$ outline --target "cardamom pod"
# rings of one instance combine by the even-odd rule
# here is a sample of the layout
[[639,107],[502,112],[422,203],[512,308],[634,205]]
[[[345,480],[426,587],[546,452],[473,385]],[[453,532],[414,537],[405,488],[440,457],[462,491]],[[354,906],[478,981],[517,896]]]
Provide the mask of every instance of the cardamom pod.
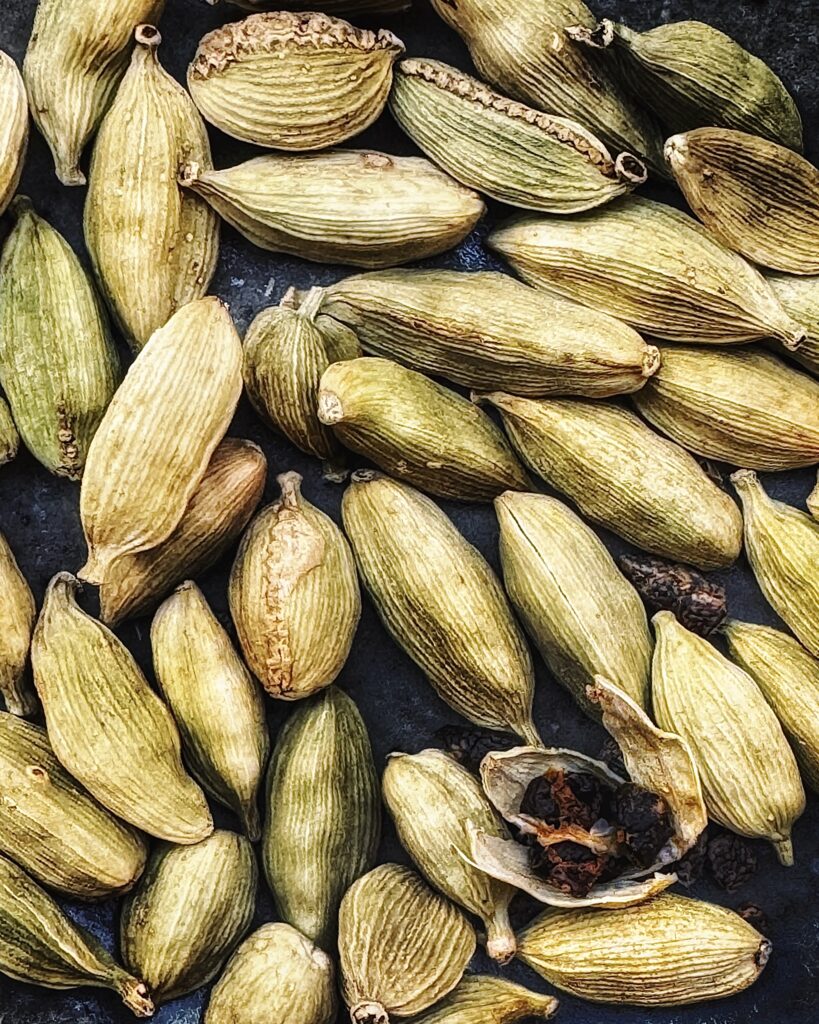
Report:
[[105,415],[91,447],[80,495],[80,510],[89,558],[79,575],[90,582],[104,583],[111,567],[120,558],[153,549],[172,535],[204,476],[213,453],[229,425],[242,390],[242,346],[226,306],[213,296],[185,304],[157,331],[136,358]]
[[19,195],[9,206],[15,225],[6,241],[0,259],[0,380],[22,440],[30,451],[50,472],[76,480],[82,475],[90,444],[119,381],[119,359],[110,337],[104,311],[84,269],[64,238],[34,211],[28,198]]
[[771,353],[752,347],[725,350],[661,346],[661,368],[633,398],[638,411],[656,428],[697,455],[750,468],[772,471],[815,465],[819,460],[819,382],[789,367]]
[[709,817],[741,835],[770,840],[782,864],[793,864],[791,828],[804,809],[805,797],[796,762],[778,721],[753,679],[703,638],[683,628],[671,612],[663,611],[653,617],[656,641],[652,673],[652,701],[658,724],[679,734],[688,742],[698,766]]
[[[287,9],[308,11],[321,10],[331,13],[363,14],[378,13],[399,13],[409,9],[412,0],[286,0]],[[270,7],[278,8],[281,4],[281,0],[226,0],[231,4],[252,11]],[[220,4],[221,0],[206,0],[212,5]]]
[[307,156],[266,155],[222,171],[200,169],[194,162],[181,170],[180,183],[205,199],[232,226],[258,247],[315,261],[375,268],[405,263],[439,254],[462,242],[486,211],[482,199],[422,158],[393,156],[371,150],[338,150]]
[[437,496],[465,501],[489,501],[505,489],[528,489],[532,484],[501,431],[487,415],[467,399],[417,373],[387,359],[368,357],[332,364],[323,372],[318,393],[318,418],[332,428],[337,438],[347,447],[370,460],[387,472]]
[[67,989],[83,986],[111,989],[119,994],[125,1006],[138,1017],[150,1017],[155,1011],[145,984],[116,963],[100,944],[71,921],[52,898],[20,868],[0,855],[0,972],[13,979],[53,989]]
[[480,398],[499,409],[508,435],[524,462],[553,487],[567,496],[587,518],[608,528],[643,550],[705,569],[728,566],[738,557],[742,544],[741,517],[734,501],[707,477],[695,460],[676,444],[654,433],[636,415],[619,406],[576,400],[531,400],[494,392]]
[[4,535],[0,532],[0,605],[3,609],[3,628],[0,632],[0,692],[7,710],[13,714],[27,717],[34,714],[38,708],[36,695],[26,678],[26,671],[32,633],[36,617],[36,605],[30,588]]
[[0,801],[0,852],[16,861],[39,882],[74,899],[93,900],[119,895],[131,889],[143,871],[147,855],[147,844],[136,832],[107,813],[63,768],[50,745],[44,729],[0,711],[0,775],[3,781],[3,795]]
[[231,570],[228,595],[232,617],[247,664],[269,694],[282,700],[297,700],[307,697],[332,683],[347,659],[360,615],[361,601],[353,557],[346,539],[332,520],[301,495],[301,475],[292,471],[276,477],[282,491],[279,499],[259,512],[244,535]]
[[115,625],[127,618],[138,616],[150,610],[154,604],[185,579],[197,577],[219,560],[244,529],[262,497],[267,473],[267,461],[261,449],[252,441],[226,437],[215,450],[207,470],[177,526],[167,540],[150,550],[122,557],[115,562],[99,589],[101,620],[109,625]]
[[338,908],[347,888],[374,865],[380,834],[381,809],[378,779],[367,729],[353,700],[333,685],[296,708],[280,732],[270,763],[267,780],[265,826],[262,849],[263,866],[280,916],[325,951],[336,949]]
[[19,446],[19,436],[7,402],[0,395],[0,466],[16,458]]
[[330,363],[360,358],[363,354],[361,346],[357,336],[354,331],[344,324],[330,316],[320,312],[315,318],[315,324],[323,336],[328,358]]
[[595,533],[564,503],[547,495],[506,492],[494,501],[500,529],[500,554],[505,589],[518,615],[557,682],[566,687],[584,711],[595,713],[598,709],[586,696],[586,687],[593,684],[596,675],[604,675],[643,708],[647,707],[652,646],[645,610],[638,594],[618,570],[615,562]]
[[335,971],[331,958],[288,924],[268,923],[252,933],[232,956],[221,978],[214,988],[204,1018],[204,1024],[331,1024],[336,1020],[337,1000],[334,982]]
[[176,178],[180,164],[193,160],[210,167],[210,150],[204,123],[186,91],[161,67],[156,54],[162,37],[152,25],[140,25],[135,32],[136,45],[128,70],[103,121],[94,146],[84,218],[85,239],[101,289],[118,324],[134,351],[138,351],[178,308],[206,294],[218,256],[219,219],[205,201],[178,186]]
[[360,29],[343,20],[326,14],[277,11],[250,15],[242,21],[225,24],[202,37],[188,72],[188,87],[195,102],[207,120],[234,138],[273,148],[298,151],[322,149],[346,141],[371,125],[384,109],[390,89],[393,63],[404,50],[403,42],[387,30]]
[[212,832],[213,824],[203,793],[182,767],[179,735],[169,710],[150,687],[129,651],[107,628],[83,612],[76,602],[77,580],[68,573],[58,573],[49,584],[31,645],[35,683],[44,711],[50,742],[61,763],[102,805],[126,821],[159,838],[182,844],[197,843]]
[[754,262],[773,269],[798,274],[819,274],[819,170],[793,150],[754,135],[724,128],[699,128],[673,137],[666,142],[664,155],[690,208],[716,238]]
[[611,48],[619,70],[634,96],[652,110],[671,134],[707,126],[743,130],[801,152],[803,142],[801,120],[796,104],[780,79],[763,61],[751,54],[730,37],[711,25],[692,20],[662,24],[642,33],[606,19],[593,27],[570,28],[567,33],[575,41],[598,49]]
[[805,780],[814,791],[819,791],[819,663],[792,637],[772,627],[729,619],[722,628],[731,658],[753,678],[778,717],[789,740]]
[[749,987],[758,978],[770,957],[771,943],[733,911],[706,902],[664,892],[648,902],[624,908],[601,910],[546,910],[519,934],[519,958],[555,987],[594,1002],[648,1006],[676,1006],[731,996]]
[[228,636],[195,583],[187,580],[158,609],[151,625],[151,643],[156,677],[180,731],[186,760],[194,776],[207,793],[238,815],[249,839],[256,842],[261,833],[257,802],[258,790],[269,751],[269,740],[261,691],[236,653]]
[[475,949],[475,935],[465,917],[448,900],[431,890],[413,870],[394,864],[382,864],[354,882],[342,900],[339,917],[339,945],[342,993],[353,1024],[388,1024],[392,1016],[407,1017],[426,1010],[457,986]]
[[554,1015],[558,1007],[558,1002],[554,997],[534,992],[501,977],[489,975],[465,975],[459,985],[448,995],[428,1011],[415,1019],[414,1024],[515,1024],[528,1018],[547,1019]]
[[602,142],[579,123],[539,111],[497,93],[478,80],[449,65],[434,60],[410,59],[398,64],[390,97],[390,110],[399,125],[426,154],[461,183],[513,206],[565,215],[597,207],[643,183],[648,175],[644,164],[628,152],[614,158]]
[[154,852],[138,887],[124,903],[120,924],[120,945],[125,966],[145,981],[157,1006],[185,995],[208,983],[219,973],[226,960],[250,927],[255,909],[257,882],[257,868],[253,850],[247,839],[228,831],[218,830],[194,846],[163,845]]
[[[768,271],[765,276],[775,295],[786,312],[806,328],[807,336],[796,350],[785,349],[785,354],[819,377],[819,277],[797,276]],[[777,344],[777,351],[783,351]]]
[[4,112],[3,121],[0,125],[0,216],[4,212],[17,189],[26,155],[29,131],[29,112],[24,82],[15,62],[8,54],[0,50],[0,108]]
[[530,288],[502,273],[487,271],[465,273],[448,270],[397,269],[368,273],[345,278],[326,289],[321,308],[356,331],[367,353],[394,359],[417,370],[469,387],[490,390],[502,387],[529,398],[558,393],[602,397],[638,390],[659,366],[659,353],[631,328],[612,317]]
[[743,506],[745,547],[747,557],[762,592],[768,602],[801,642],[814,656],[819,657],[819,521],[791,506],[769,498],[755,472],[741,469],[730,477]]
[[83,185],[86,179],[79,165],[84,147],[95,131],[126,70],[136,27],[143,22],[156,23],[164,10],[165,0],[74,0],[68,14],[63,0],[39,0],[23,68],[32,116],[52,152],[58,178],[66,185]]
[[569,218],[523,216],[492,232],[487,243],[505,258],[527,283],[615,316],[654,337],[691,343],[730,344],[773,336],[789,348],[797,348],[805,336],[805,329],[787,314],[760,273],[689,216],[666,205],[630,195],[608,206]]
[[462,716],[478,725],[515,732],[537,747],[542,744],[532,718],[534,680],[531,659],[526,642],[512,615],[500,583],[480,553],[458,531],[450,520],[430,499],[409,486],[370,470],[355,471],[342,500],[342,518],[363,582],[388,633],[420,667],[441,697]]
[[819,475],[817,475],[816,483],[806,499],[806,503],[808,510],[814,518],[819,519]]

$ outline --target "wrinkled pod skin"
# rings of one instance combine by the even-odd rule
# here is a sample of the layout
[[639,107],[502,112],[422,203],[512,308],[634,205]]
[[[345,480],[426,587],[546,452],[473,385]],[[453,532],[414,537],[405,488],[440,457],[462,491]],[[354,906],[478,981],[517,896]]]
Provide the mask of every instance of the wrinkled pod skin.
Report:
[[0,467],[15,458],[19,449],[20,439],[7,401],[0,395]]
[[466,975],[451,993],[429,1010],[413,1020],[413,1024],[516,1024],[529,1018],[544,1019],[552,1017],[557,1012],[558,1002],[553,996],[533,992],[498,975]]
[[31,637],[36,618],[36,605],[30,588],[4,535],[0,532],[0,606],[3,610],[4,623],[0,636],[0,695],[5,703],[6,710],[15,715],[27,717],[34,714],[37,709],[36,693],[26,677]]
[[14,60],[0,50],[0,108],[3,112],[3,120],[0,124],[0,216],[5,211],[17,188],[25,160],[27,150],[29,130],[29,113],[25,85]]
[[804,326],[807,336],[795,350],[776,344],[774,350],[795,361],[815,376],[819,376],[819,276],[810,276],[787,274],[770,271],[765,271],[765,278],[782,306],[791,317]]

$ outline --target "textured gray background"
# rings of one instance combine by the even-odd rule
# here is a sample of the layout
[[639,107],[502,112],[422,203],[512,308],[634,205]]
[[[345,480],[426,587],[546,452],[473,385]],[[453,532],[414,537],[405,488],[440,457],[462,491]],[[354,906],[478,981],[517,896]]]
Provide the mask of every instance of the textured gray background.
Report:
[[[817,913],[819,801],[813,796],[795,830],[796,868],[779,868],[767,844],[755,843],[760,867],[755,880],[730,897],[705,880],[693,889],[696,895],[734,907],[749,899],[761,905],[768,916],[775,954],[756,986],[731,1000],[687,1008],[652,1011],[594,1006],[560,994],[562,1024],[655,1022],[659,1024],[744,1024],[748,1022],[814,1024],[819,1016],[819,917]],[[599,0],[591,5],[597,14],[621,18],[637,29],[664,21],[700,17],[728,32],[774,67],[796,95],[805,123],[808,155],[819,160],[819,81],[816,76],[819,41],[819,6],[815,0]],[[458,719],[434,694],[414,665],[387,638],[366,601],[353,652],[338,682],[357,700],[370,730],[379,766],[391,750],[415,751],[430,743],[435,728]],[[14,463],[0,469],[0,530],[6,533],[39,600],[50,577],[61,569],[76,570],[84,561],[77,486],[51,476],[24,452]],[[226,226],[213,291],[229,302],[241,332],[260,309],[277,301],[287,286],[332,282],[350,271],[283,258],[256,249]],[[110,992],[53,993],[10,982],[0,975],[0,1024],[113,1024],[133,1019]],[[47,148],[35,130],[21,189],[33,197],[37,209],[62,231],[85,261],[80,222],[85,190],[63,188],[54,177]],[[268,456],[270,473],[265,500],[274,498],[276,473],[295,468],[305,475],[304,494],[338,520],[341,489],[321,481],[318,464],[266,430],[243,401],[230,433],[258,441]],[[160,60],[181,79],[200,35],[239,13],[232,7],[209,8],[200,0],[169,0],[161,28],[164,38]],[[603,731],[584,717],[539,663],[536,718],[545,740],[596,754]],[[429,55],[471,69],[465,47],[430,11],[425,0],[418,0],[414,12],[382,21],[406,42],[408,55]],[[742,559],[724,578],[734,616],[776,624]],[[0,0],[0,46],[21,62],[37,0]],[[490,508],[444,505],[464,534],[497,566],[495,519]],[[505,212],[494,207],[486,221],[459,249],[429,264],[469,270],[499,266],[481,244],[490,226]],[[413,152],[412,146],[386,115],[355,143],[398,153]],[[812,482],[808,471],[766,477],[769,493],[801,506]],[[163,1007],[155,1019],[162,1024],[192,1024],[199,1020],[206,995],[202,992]],[[94,908],[69,906],[67,910],[112,944],[117,908],[107,904]],[[218,615],[229,626],[225,592],[228,558],[199,581]],[[150,674],[147,618],[124,626],[119,632]],[[254,150],[212,131],[215,163],[221,168],[251,156]],[[407,860],[386,822],[380,859]],[[508,976],[542,990],[545,984],[520,964],[505,969]],[[269,700],[271,729],[274,735],[288,708]],[[520,922],[532,915],[536,906],[522,897],[515,905]],[[258,922],[273,917],[268,893],[261,892]],[[627,550],[625,544],[603,533],[613,551]],[[235,828],[226,811],[216,810],[218,823]],[[485,959],[476,956],[475,968],[488,969]],[[88,594],[87,607],[94,610],[94,594]]]

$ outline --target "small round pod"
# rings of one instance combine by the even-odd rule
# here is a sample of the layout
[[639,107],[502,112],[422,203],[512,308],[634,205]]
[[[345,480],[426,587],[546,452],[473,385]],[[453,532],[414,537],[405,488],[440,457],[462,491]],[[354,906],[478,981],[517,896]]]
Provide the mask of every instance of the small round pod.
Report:
[[29,131],[29,111],[25,85],[15,62],[8,54],[0,50],[0,108],[5,113],[0,128],[0,216],[5,211],[18,186],[27,150]]
[[558,1001],[552,996],[534,992],[502,977],[491,975],[465,975],[459,985],[451,993],[429,1010],[413,1020],[413,1024],[514,1024],[530,1018],[547,1019],[557,1013]]
[[36,618],[36,604],[30,588],[18,565],[13,552],[4,535],[0,532],[0,604],[3,608],[4,621],[0,637],[0,692],[8,712],[25,717],[33,715],[38,708],[36,692],[26,677],[26,673],[32,634]]

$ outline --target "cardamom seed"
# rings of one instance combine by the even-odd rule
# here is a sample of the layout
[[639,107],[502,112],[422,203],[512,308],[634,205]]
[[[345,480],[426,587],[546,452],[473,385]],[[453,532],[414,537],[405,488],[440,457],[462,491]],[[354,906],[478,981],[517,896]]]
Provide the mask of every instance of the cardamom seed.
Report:
[[0,633],[0,691],[8,711],[15,715],[28,717],[37,711],[37,697],[26,676],[31,637],[36,617],[36,605],[30,588],[4,535],[0,532],[0,603],[4,611],[3,629]]
[[0,466],[16,458],[20,439],[7,402],[0,395]]
[[776,346],[777,351],[784,353],[815,375],[819,377],[819,277],[795,276],[767,270],[765,277],[780,303],[789,315],[806,329],[807,335],[803,342],[794,350]]
[[416,1019],[414,1024],[515,1024],[528,1018],[547,1019],[554,1015],[558,1007],[558,1002],[554,997],[534,992],[501,977],[489,975],[465,975],[459,985],[439,1003]]
[[633,586],[651,611],[669,610],[674,613],[681,625],[702,636],[707,636],[720,626],[727,614],[727,598],[725,585],[685,566],[664,562],[660,559],[644,556],[622,555],[616,560],[620,570]]
[[4,212],[16,191],[22,171],[28,144],[29,126],[28,105],[24,82],[15,62],[8,54],[0,50],[0,108],[4,113],[3,122],[0,126],[0,216]]

